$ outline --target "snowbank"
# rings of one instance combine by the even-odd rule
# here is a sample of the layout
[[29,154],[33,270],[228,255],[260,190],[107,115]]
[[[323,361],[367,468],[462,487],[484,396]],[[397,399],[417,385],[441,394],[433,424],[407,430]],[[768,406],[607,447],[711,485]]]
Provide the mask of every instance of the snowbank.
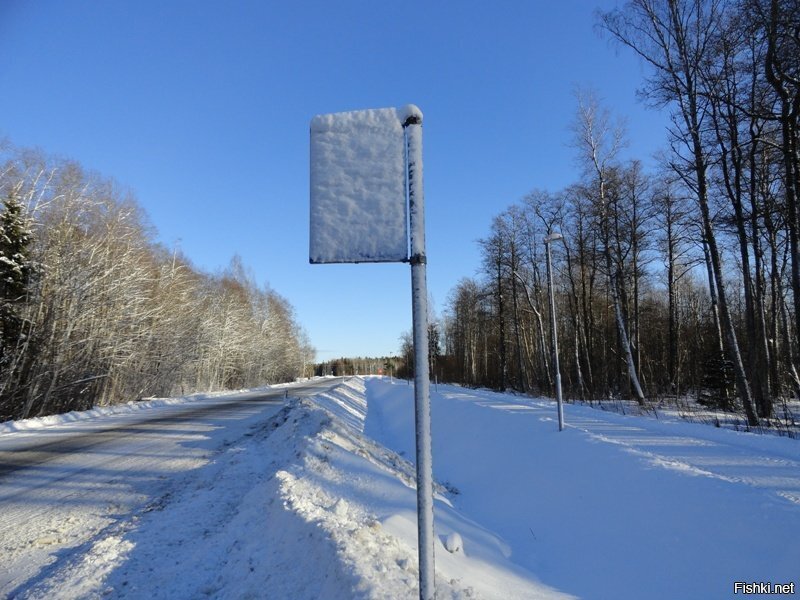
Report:
[[[419,596],[416,545],[416,501],[413,464],[362,434],[368,412],[366,392],[363,379],[352,379],[330,392],[314,397],[316,406],[306,402],[293,410],[307,411],[305,416],[324,414],[319,432],[308,439],[301,459],[278,473],[282,496],[287,507],[326,534],[336,548],[342,564],[359,582],[355,589],[345,593],[343,597],[386,598],[414,598]],[[506,559],[507,547],[497,536],[461,515],[444,495],[445,489],[440,487],[436,500],[437,519],[436,582],[437,598],[565,598],[569,597],[539,583],[533,575]],[[444,547],[448,539],[454,544],[453,553]]]

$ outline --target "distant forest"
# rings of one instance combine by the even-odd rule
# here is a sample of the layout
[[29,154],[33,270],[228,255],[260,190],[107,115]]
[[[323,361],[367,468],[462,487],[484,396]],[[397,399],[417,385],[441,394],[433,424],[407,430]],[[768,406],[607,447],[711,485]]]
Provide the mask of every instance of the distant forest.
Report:
[[581,166],[573,185],[557,191],[535,190],[496,216],[480,245],[484,262],[478,277],[463,279],[452,291],[435,332],[431,353],[436,376],[466,385],[525,391],[552,391],[553,375],[544,237],[555,231],[564,237],[551,243],[561,369],[566,395],[576,399],[628,398],[643,403],[659,398],[691,395],[711,406],[740,411],[751,426],[779,415],[784,399],[800,396],[798,361],[800,348],[800,2],[795,0],[632,0],[619,9],[598,15],[598,27],[624,49],[637,54],[649,69],[640,93],[653,110],[669,111],[670,119],[658,168],[645,169],[639,160],[623,160],[620,152],[631,134],[593,92],[577,92],[571,143]]
[[256,286],[237,256],[223,273],[211,275],[195,268],[178,250],[159,246],[138,203],[109,180],[87,172],[74,162],[54,159],[6,144],[0,148],[0,197],[3,207],[0,217],[0,421],[59,413],[147,397],[246,387],[291,380],[303,374],[315,355],[287,300],[272,290]]

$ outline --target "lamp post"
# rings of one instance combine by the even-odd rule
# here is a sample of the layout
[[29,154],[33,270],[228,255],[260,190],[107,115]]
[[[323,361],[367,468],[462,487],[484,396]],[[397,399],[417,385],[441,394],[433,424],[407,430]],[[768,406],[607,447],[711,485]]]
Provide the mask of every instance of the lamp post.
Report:
[[557,332],[553,288],[553,284],[550,243],[554,241],[563,239],[562,233],[552,232],[543,239],[546,247],[547,269],[550,312],[550,316],[552,332],[552,361],[554,366],[555,376],[555,383],[558,413],[558,419],[559,431],[562,431],[564,427],[564,419],[560,370],[559,366]]

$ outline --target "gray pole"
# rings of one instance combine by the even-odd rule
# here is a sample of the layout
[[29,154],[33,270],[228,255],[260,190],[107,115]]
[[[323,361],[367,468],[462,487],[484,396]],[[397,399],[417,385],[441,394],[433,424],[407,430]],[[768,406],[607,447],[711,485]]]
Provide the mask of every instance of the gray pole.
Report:
[[553,232],[544,238],[544,242],[546,246],[548,286],[549,294],[550,314],[552,333],[552,346],[553,362],[555,374],[555,380],[558,414],[558,419],[559,431],[564,430],[564,420],[560,370],[559,366],[558,349],[557,332],[553,286],[551,255],[550,242],[564,238],[561,234]]
[[430,399],[429,393],[430,381],[428,359],[428,319],[424,219],[423,171],[422,152],[422,115],[415,110],[403,124],[406,131],[408,155],[408,188],[411,249],[410,258],[412,286],[412,306],[414,347],[416,448],[419,578],[420,600],[433,600],[435,596],[433,505]]

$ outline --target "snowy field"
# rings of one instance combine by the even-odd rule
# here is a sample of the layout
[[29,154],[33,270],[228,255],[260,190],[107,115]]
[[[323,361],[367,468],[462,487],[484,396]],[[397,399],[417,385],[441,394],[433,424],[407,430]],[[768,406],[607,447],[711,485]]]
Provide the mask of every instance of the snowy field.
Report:
[[[243,403],[219,422],[169,422],[167,413],[188,405],[232,401],[223,397],[115,409],[116,415],[86,414],[0,426],[0,452],[25,446],[33,436],[54,435],[61,429],[101,430],[112,420],[140,418],[145,411],[166,417],[122,448],[76,456],[52,478],[34,470],[8,474],[0,480],[0,598],[415,598],[417,591],[412,388],[403,382],[354,378],[313,396],[294,400],[285,408]],[[438,483],[436,503],[436,585],[438,598],[585,598],[589,599],[734,598],[734,582],[800,583],[800,444],[797,440],[737,432],[697,424],[620,415],[581,406],[566,405],[567,430],[558,433],[553,402],[440,385],[432,394],[434,476]]]

